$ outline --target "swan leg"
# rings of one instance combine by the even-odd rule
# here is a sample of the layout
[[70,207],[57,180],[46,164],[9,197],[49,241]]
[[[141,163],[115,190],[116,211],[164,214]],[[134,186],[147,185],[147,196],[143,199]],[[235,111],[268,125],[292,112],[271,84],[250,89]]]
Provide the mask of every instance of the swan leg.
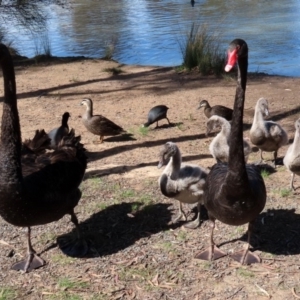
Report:
[[173,223],[175,223],[181,220],[182,220],[186,221],[187,219],[186,215],[182,209],[182,204],[179,200],[179,212]]
[[24,260],[16,263],[12,265],[11,269],[16,270],[23,270],[24,272],[28,272],[32,270],[40,267],[44,265],[45,265],[45,261],[37,255],[35,250],[33,248],[31,242],[31,229],[32,228],[28,227],[27,234],[27,251],[28,255],[27,259]]
[[98,143],[103,143],[104,136],[101,135],[100,138],[100,142]]
[[165,118],[167,119],[169,126],[171,126],[172,125],[167,117]]
[[104,137],[105,136],[100,135],[99,140],[97,140],[93,141],[93,144],[99,144],[103,143]]
[[276,168],[276,164],[277,154],[279,152],[275,151],[274,152],[273,156],[274,154],[274,168]]
[[245,249],[234,253],[231,255],[229,256],[231,257],[235,260],[239,262],[243,265],[244,264],[248,265],[254,263],[260,263],[261,261],[260,257],[257,255],[249,251],[250,243],[250,239],[252,231],[253,225],[251,221],[248,226],[248,237],[246,247]]
[[155,129],[158,128],[158,122],[157,120]]
[[215,244],[213,239],[213,235],[215,226],[215,219],[210,219],[211,232],[210,237],[210,243],[209,247],[205,250],[196,255],[195,258],[198,259],[211,261],[216,260],[222,257],[227,255],[227,254],[219,249]]
[[293,172],[291,175],[290,188],[291,190],[295,190],[295,188],[293,184],[295,174]]
[[201,212],[200,214],[201,208],[201,204],[202,203],[198,202],[197,207],[197,216],[195,220],[187,223],[187,224],[184,225],[185,228],[192,229],[197,229],[195,228],[199,227],[201,220]]
[[263,152],[260,148],[260,154],[261,162],[263,162],[264,161],[263,156]]
[[73,210],[70,212],[72,224],[73,223],[75,225],[77,237],[68,238],[64,237],[60,237],[58,241],[61,251],[68,256],[75,257],[83,257],[87,254],[88,250],[88,246],[86,241],[85,240],[82,235],[82,232],[79,226],[78,220]]

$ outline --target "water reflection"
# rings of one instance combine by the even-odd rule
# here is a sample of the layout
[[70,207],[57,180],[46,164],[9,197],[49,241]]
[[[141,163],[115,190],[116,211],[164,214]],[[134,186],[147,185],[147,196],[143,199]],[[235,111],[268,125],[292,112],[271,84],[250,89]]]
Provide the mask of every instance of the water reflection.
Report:
[[[300,76],[300,59],[298,53],[300,46],[300,38],[297,32],[300,22],[299,14],[300,2],[293,0],[282,1],[234,0],[199,0],[195,1],[185,0],[154,0],[84,1],[74,0],[71,10],[66,10],[54,5],[44,5],[43,10],[48,13],[48,36],[51,43],[52,54],[58,56],[83,55],[93,57],[103,57],[107,48],[112,42],[115,46],[114,58],[122,63],[135,64],[169,66],[180,65],[182,61],[180,43],[185,35],[190,30],[192,22],[206,23],[211,33],[220,35],[225,50],[229,41],[236,37],[241,37],[248,42],[250,50],[250,70],[292,76]],[[19,50],[23,55],[30,56],[35,55],[36,47],[29,32],[14,24],[13,28],[7,27],[16,46],[20,45]]]

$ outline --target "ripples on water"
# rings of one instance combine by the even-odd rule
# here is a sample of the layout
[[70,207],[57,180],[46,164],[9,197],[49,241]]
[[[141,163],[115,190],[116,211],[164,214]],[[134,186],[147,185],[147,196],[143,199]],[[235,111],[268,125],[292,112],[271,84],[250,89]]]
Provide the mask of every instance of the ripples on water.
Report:
[[[300,24],[300,2],[296,0],[283,1],[275,0],[264,1],[246,0],[218,0],[196,1],[193,8],[189,0],[155,0],[83,1],[73,0],[72,9],[66,10],[53,5],[44,8],[48,13],[47,32],[51,45],[51,53],[56,56],[65,56],[82,55],[92,57],[99,57],[104,56],[106,47],[111,43],[115,44],[114,58],[122,63],[131,64],[169,66],[181,65],[182,61],[180,45],[194,21],[198,24],[207,24],[210,31],[214,34],[219,34],[225,51],[229,42],[236,37],[241,37],[248,42],[250,50],[249,57],[250,61],[249,70],[291,76],[300,76],[300,37],[297,31]],[[14,24],[13,28],[8,26],[9,36],[22,55],[33,57],[41,42],[38,38],[34,39],[31,34]]]

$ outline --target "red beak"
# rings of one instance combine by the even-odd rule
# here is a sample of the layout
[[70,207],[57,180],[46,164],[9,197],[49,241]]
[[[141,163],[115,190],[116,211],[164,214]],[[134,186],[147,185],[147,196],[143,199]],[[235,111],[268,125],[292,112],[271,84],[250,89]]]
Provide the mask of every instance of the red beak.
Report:
[[228,58],[227,65],[225,67],[225,71],[228,72],[233,68],[237,60],[237,49],[234,49],[234,50],[230,52],[229,50],[228,53]]

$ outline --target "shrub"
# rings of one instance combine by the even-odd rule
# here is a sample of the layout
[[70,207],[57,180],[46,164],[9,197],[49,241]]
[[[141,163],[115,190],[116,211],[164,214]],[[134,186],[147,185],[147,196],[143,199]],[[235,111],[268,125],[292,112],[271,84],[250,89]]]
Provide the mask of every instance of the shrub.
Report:
[[224,52],[220,50],[220,43],[218,37],[213,35],[209,35],[207,31],[207,27],[204,25],[197,25],[193,23],[190,31],[187,35],[185,39],[181,44],[181,50],[183,58],[183,66],[189,70],[193,69],[197,67],[200,73],[204,75],[214,74],[219,75],[224,72],[225,61],[226,57]]

